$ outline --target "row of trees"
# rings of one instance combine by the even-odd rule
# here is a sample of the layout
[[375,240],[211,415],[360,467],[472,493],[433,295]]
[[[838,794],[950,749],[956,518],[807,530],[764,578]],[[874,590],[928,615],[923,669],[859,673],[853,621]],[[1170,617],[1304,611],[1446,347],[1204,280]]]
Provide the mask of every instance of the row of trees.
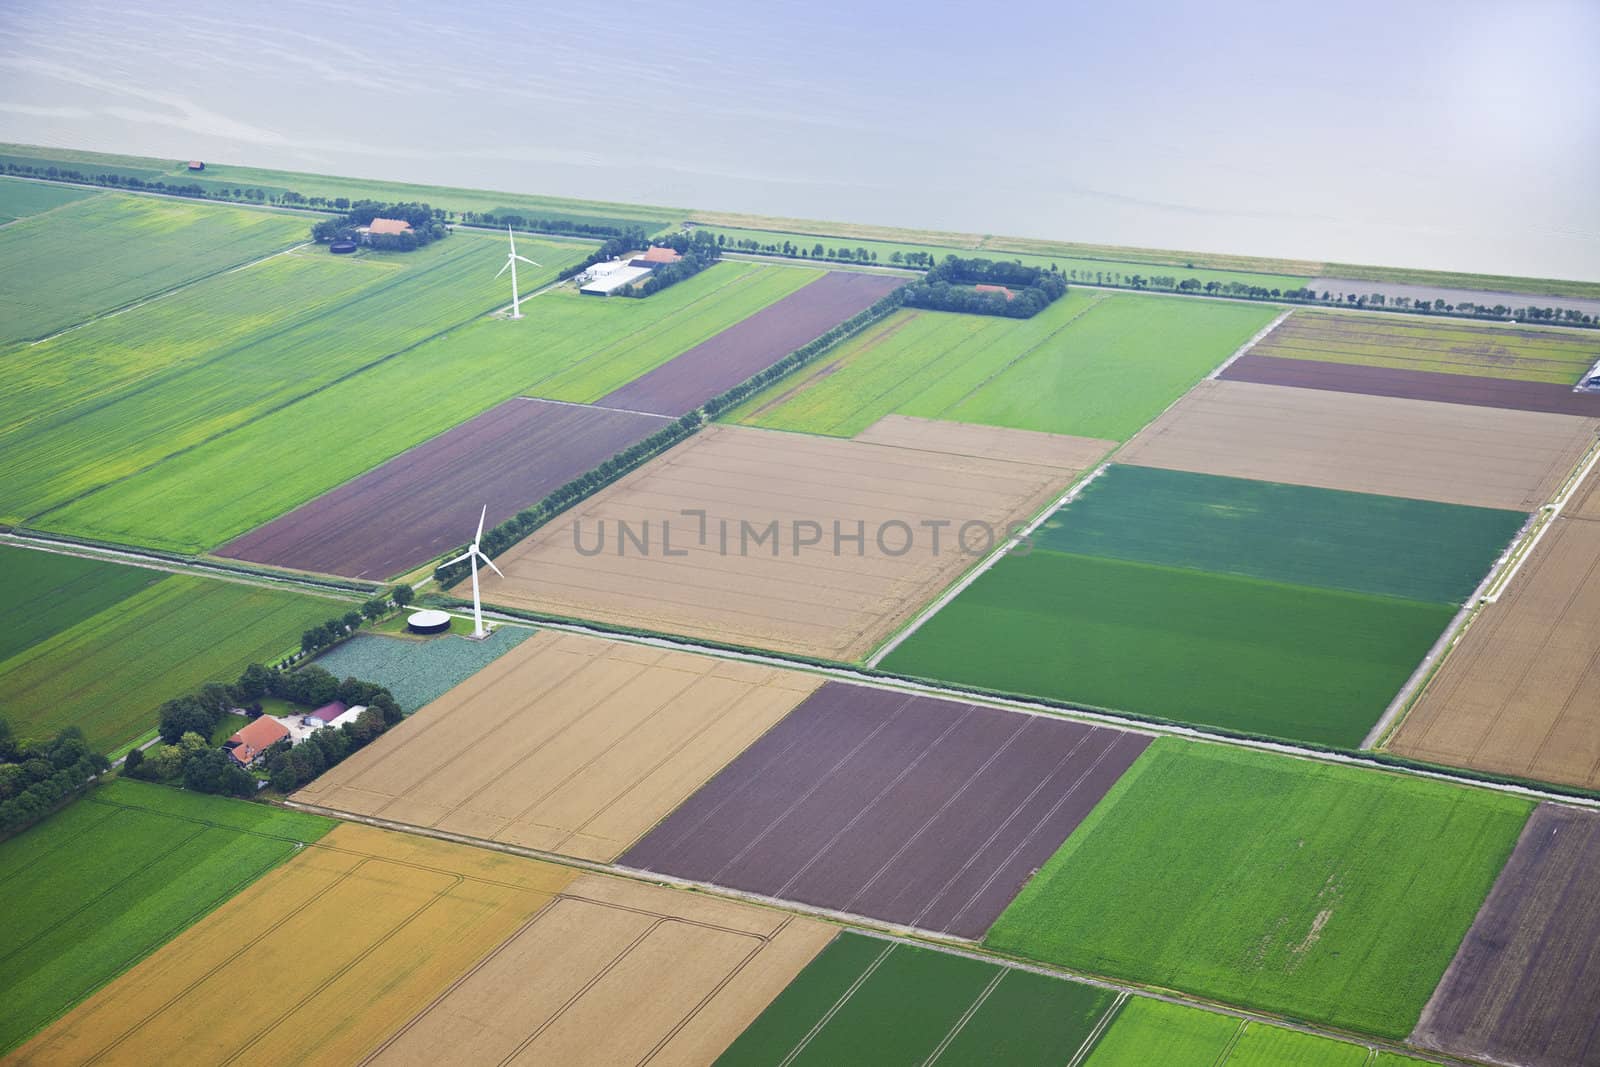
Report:
[[[880,260],[877,252],[858,245],[854,249],[845,246],[831,247],[818,242],[808,248],[791,240],[778,241],[763,241],[752,238],[736,238],[729,240],[726,234],[718,234],[716,240],[717,246],[745,252],[848,263],[876,263]],[[936,257],[933,253],[916,251],[910,252],[893,251],[886,262],[898,265],[932,268],[936,263]]]
[[388,593],[374,597],[364,602],[359,610],[348,611],[302,633],[300,653],[279,665],[286,667],[305,657],[337,643],[358,630],[364,621],[374,621],[386,615],[394,607],[403,608],[414,600],[414,591],[411,586],[402,584],[397,586]]
[[[482,551],[491,558],[496,557],[577,502],[605,487],[652,457],[691,435],[701,425],[698,412],[681,417],[662,430],[605,460],[595,468],[559,487],[533,506],[523,510],[484,533],[481,543]],[[436,566],[434,576],[441,589],[448,588],[470,575],[470,563]],[[453,557],[464,551],[465,546],[449,554]]]
[[7,719],[0,718],[0,835],[8,835],[25,828],[47,815],[64,801],[88,788],[95,777],[109,769],[110,764],[105,755],[92,751],[78,727],[69,727],[47,742],[18,741]]
[[463,222],[480,225],[500,227],[510,226],[514,229],[578,236],[597,237],[617,237],[625,233],[625,228],[614,224],[562,218],[528,217],[513,213],[471,212],[461,212],[460,218]]
[[[1067,279],[1055,268],[1029,267],[1017,262],[948,256],[920,280],[904,289],[904,305],[938,310],[1021,318],[1030,318],[1066,293],[1068,286]],[[975,290],[974,285],[1004,286],[1011,293]]]

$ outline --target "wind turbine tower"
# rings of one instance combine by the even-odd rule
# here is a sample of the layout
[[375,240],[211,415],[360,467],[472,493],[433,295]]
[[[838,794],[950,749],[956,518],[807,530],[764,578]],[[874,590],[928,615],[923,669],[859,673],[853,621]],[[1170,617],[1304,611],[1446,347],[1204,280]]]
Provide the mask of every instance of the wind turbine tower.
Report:
[[495,277],[500,277],[509,269],[511,276],[512,304],[511,319],[518,319],[522,317],[520,310],[520,297],[517,279],[517,261],[536,266],[543,266],[534,261],[518,254],[515,248],[513,229],[508,225],[508,238],[510,245],[506,261]]
[[464,554],[449,561],[446,566],[465,561],[470,561],[472,584],[475,631],[471,634],[474,639],[481,639],[487,636],[482,619],[478,572],[479,559],[503,578],[503,573],[481,550],[480,546],[486,513],[486,504],[480,514],[480,519],[473,542]]

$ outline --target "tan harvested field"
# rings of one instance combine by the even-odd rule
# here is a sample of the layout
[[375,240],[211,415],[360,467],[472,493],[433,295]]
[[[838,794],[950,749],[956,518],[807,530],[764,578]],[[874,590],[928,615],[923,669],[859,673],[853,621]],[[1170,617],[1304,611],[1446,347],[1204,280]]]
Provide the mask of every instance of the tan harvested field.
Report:
[[1591,473],[1581,496],[1573,500],[1544,537],[1500,599],[1481,610],[1388,745],[1393,751],[1419,759],[1600,790],[1600,474]]
[[1529,511],[1550,499],[1594,440],[1600,419],[1230,381],[1210,380],[1199,385],[1130,442],[1117,458],[1122,463],[1461,504]]
[[[718,424],[704,431],[569,512],[496,559],[507,578],[489,575],[482,590],[485,602],[835,660],[859,660],[984,553],[990,532],[996,541],[1048,504],[1076,473],[1049,466]],[[623,526],[636,538],[648,522],[648,551],[621,535]],[[955,544],[966,523],[968,552]],[[685,510],[702,509],[703,521]]]
[[118,1063],[347,1064],[357,1062],[549,904],[571,881],[574,872],[530,860],[346,823],[263,878],[80,1005],[18,1051],[14,1061],[21,1064]]
[[821,680],[805,673],[543,630],[428,706],[426,710],[310,783],[294,799],[327,808],[598,861],[614,859],[812,692]]
[[583,1063],[699,1067],[712,1062],[834,936],[834,929],[822,923],[733,902],[589,874],[576,880],[556,901],[388,1040],[367,1062],[428,1067],[442,1063],[553,1064]]
[[1113,441],[1035,431],[950,422],[903,415],[892,414],[883,417],[855,436],[855,441],[958,455],[1059,467],[1077,474],[1091,468],[1118,444]]

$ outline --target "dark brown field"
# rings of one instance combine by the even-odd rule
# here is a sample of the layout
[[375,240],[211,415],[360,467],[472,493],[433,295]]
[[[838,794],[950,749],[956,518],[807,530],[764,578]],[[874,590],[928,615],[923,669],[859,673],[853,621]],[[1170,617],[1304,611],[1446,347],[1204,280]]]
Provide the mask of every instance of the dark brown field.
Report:
[[488,505],[486,530],[620,451],[666,426],[667,420],[655,416],[542,400],[514,398],[220,548],[215,554],[269,565],[377,581],[401,573],[471,539],[481,508]]
[[1539,1067],[1600,1064],[1600,877],[1600,813],[1544,804],[1531,816],[1510,859],[1412,1034],[1414,1044],[1469,1058]]
[[1248,354],[1237,359],[1220,375],[1222,379],[1255,383],[1558,414],[1600,416],[1600,394],[1574,393],[1568,385],[1470,375]]
[[829,681],[619,859],[622,865],[977,939],[1149,743],[1144,735]]
[[694,410],[710,399],[762,371],[785,356],[875,303],[905,282],[905,278],[835,270],[600,399],[601,405],[677,417]]

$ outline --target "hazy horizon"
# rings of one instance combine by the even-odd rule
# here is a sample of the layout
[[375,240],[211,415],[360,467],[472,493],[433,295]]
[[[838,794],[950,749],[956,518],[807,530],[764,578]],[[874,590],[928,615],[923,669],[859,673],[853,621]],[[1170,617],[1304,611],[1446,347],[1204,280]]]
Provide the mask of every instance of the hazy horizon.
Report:
[[1600,7],[1589,3],[1479,4],[1345,5],[1329,17],[1259,4],[1219,11],[1175,5],[1023,5],[953,16],[906,4],[741,6],[664,0],[635,11],[468,1],[443,10],[413,1],[369,10],[305,0],[243,0],[222,12],[101,0],[19,1],[0,11],[0,140],[708,210],[1162,248],[1600,281],[1600,103],[1591,56],[1600,36]]

